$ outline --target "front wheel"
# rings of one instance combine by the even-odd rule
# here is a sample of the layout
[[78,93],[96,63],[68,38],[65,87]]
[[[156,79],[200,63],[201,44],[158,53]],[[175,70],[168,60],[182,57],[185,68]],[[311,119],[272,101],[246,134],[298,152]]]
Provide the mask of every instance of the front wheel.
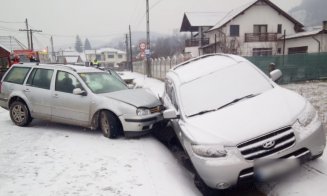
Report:
[[19,101],[15,101],[10,107],[10,116],[12,121],[18,126],[27,126],[32,120],[31,116],[30,115],[29,111],[26,105],[26,104],[23,103]]
[[113,139],[117,137],[119,132],[119,123],[114,114],[108,111],[102,111],[100,114],[100,127],[102,132],[105,137]]

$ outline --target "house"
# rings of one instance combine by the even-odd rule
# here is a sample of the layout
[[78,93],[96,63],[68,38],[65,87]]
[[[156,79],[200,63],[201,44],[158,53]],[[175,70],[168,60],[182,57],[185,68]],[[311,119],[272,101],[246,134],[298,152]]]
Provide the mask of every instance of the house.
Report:
[[199,47],[210,44],[209,43],[209,39],[206,34],[205,32],[212,28],[217,22],[217,18],[222,18],[227,13],[223,12],[185,12],[184,15],[180,32],[190,32],[191,34],[191,38],[186,40],[185,43],[185,53],[190,53],[194,56],[199,56]]
[[322,26],[313,29],[309,31],[288,35],[285,38],[285,43],[283,37],[280,39],[279,46],[282,47],[284,42],[285,44],[285,54],[308,53],[314,53],[327,52],[327,21],[324,21]]
[[66,49],[58,52],[56,58],[56,63],[65,64],[84,64],[84,63],[80,55],[77,51],[70,49]]
[[[198,44],[199,55],[211,53],[219,53],[219,52],[236,54],[244,56],[251,56],[274,55],[282,52],[282,47],[278,47],[279,38],[284,36],[284,34],[289,35],[303,31],[303,25],[269,0],[250,0],[248,3],[233,10],[216,19],[216,22],[213,27],[204,32],[204,37],[209,38],[209,43],[205,44]],[[198,33],[202,34],[198,29]],[[184,50],[187,51],[188,47]],[[193,31],[194,29],[189,30]]]
[[0,81],[2,77],[5,72],[9,67],[11,63],[10,60],[10,53],[9,49],[8,49],[4,46],[0,44]]
[[102,49],[92,50],[86,50],[85,52],[86,60],[87,62],[91,62],[97,59],[101,65],[101,66],[106,67],[118,67],[122,64],[121,63],[125,62],[127,58],[126,56],[126,52],[121,51],[113,48],[100,48]]

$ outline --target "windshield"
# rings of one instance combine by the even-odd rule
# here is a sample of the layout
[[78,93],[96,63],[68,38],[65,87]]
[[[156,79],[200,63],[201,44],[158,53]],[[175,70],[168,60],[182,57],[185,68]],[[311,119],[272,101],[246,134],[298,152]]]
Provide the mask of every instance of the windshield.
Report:
[[214,111],[227,104],[239,99],[240,100],[245,97],[250,98],[262,93],[273,88],[273,87],[263,75],[246,62],[238,64],[222,69],[202,77],[184,84],[181,87],[181,100],[184,111],[187,117],[205,113],[209,111]]
[[93,93],[98,94],[107,93],[124,90],[128,89],[127,86],[111,74],[103,72],[97,72],[95,73],[79,73],[80,76],[87,85],[91,90]]

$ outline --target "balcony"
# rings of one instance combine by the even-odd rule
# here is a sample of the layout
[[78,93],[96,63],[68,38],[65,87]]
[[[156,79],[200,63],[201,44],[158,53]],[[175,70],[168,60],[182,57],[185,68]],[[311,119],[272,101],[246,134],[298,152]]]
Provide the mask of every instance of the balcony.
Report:
[[272,42],[277,41],[277,33],[245,33],[245,42]]
[[185,47],[197,47],[207,45],[209,44],[209,38],[195,39],[194,37],[193,39],[189,39],[185,40]]

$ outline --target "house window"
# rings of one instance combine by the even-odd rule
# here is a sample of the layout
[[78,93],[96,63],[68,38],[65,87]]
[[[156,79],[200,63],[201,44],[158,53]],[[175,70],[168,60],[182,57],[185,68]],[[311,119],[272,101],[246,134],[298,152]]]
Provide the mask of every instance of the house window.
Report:
[[272,55],[272,48],[253,48],[253,56],[267,56]]
[[233,37],[238,37],[239,36],[239,32],[240,26],[238,25],[230,25],[230,36]]
[[308,51],[308,46],[301,46],[303,47],[298,47],[288,48],[288,54],[294,54],[303,53],[307,53]]
[[108,54],[108,58],[114,58],[114,54]]
[[267,33],[267,30],[268,26],[266,25],[254,25],[254,33],[258,33],[259,34],[263,33]]
[[277,33],[280,34],[282,33],[282,24],[278,24],[278,26]]
[[120,54],[118,56],[119,59],[123,58],[123,56],[124,55]]

